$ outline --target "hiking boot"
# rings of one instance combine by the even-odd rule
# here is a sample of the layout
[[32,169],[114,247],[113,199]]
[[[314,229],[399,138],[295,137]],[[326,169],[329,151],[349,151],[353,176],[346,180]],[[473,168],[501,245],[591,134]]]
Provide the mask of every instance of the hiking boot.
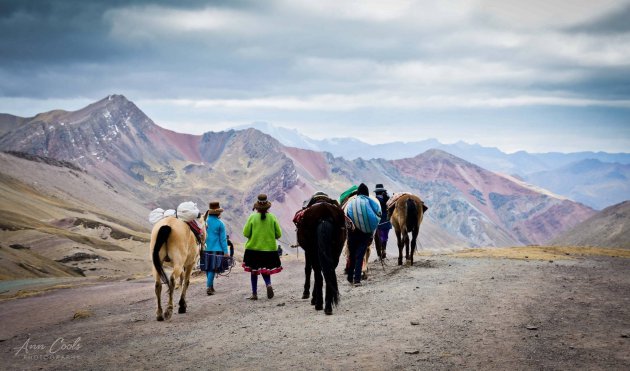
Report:
[[250,300],[258,300],[257,294],[253,294],[247,299]]
[[274,297],[274,293],[273,289],[271,285],[270,285],[268,286],[267,287],[267,295],[268,299],[270,299]]
[[215,290],[214,290],[213,286],[207,288],[206,292],[208,296],[213,295],[215,294]]

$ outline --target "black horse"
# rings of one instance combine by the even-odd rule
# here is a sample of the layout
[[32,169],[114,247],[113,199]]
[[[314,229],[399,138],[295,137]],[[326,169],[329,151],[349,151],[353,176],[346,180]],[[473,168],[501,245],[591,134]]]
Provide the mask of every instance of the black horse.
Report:
[[[303,298],[308,298],[310,282],[310,268],[314,269],[315,279],[311,304],[315,305],[315,310],[323,310],[328,315],[332,314],[332,305],[339,302],[339,293],[335,270],[338,264],[342,249],[347,236],[344,212],[339,206],[325,202],[319,202],[303,210],[297,225],[297,240],[299,244],[305,251],[306,261],[305,271],[306,279]],[[325,308],[324,308],[323,285],[325,279],[326,287]]]

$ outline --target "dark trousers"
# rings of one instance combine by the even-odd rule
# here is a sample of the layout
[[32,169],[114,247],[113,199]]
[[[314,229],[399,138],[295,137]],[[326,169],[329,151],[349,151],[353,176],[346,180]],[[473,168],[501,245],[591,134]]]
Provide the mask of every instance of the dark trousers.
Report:
[[372,237],[372,233],[365,233],[357,229],[348,233],[348,245],[350,266],[348,270],[348,281],[361,282],[362,264],[367,248]]

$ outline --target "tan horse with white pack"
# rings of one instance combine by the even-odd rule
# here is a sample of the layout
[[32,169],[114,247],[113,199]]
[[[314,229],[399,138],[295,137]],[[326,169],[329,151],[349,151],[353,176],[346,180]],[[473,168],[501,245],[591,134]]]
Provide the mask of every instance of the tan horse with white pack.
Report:
[[[189,285],[191,273],[196,263],[200,248],[205,241],[205,224],[202,217],[198,216],[189,223],[196,223],[201,233],[198,240],[188,223],[181,219],[171,216],[161,219],[154,224],[151,235],[150,250],[153,267],[152,271],[155,281],[155,290],[157,302],[156,320],[161,321],[170,319],[173,311],[173,294],[177,284],[183,281],[182,290],[179,302],[178,313],[185,313],[187,308],[186,299],[186,293]],[[162,283],[167,284],[169,297],[166,309],[163,313],[161,302]],[[164,269],[164,263],[170,263],[173,268],[172,275],[168,277]]]

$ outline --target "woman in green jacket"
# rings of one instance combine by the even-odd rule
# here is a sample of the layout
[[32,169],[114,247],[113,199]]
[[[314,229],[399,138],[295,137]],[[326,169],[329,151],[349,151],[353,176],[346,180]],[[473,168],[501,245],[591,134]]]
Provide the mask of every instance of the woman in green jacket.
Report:
[[243,229],[243,234],[248,240],[245,245],[245,252],[242,265],[245,270],[251,273],[252,296],[248,299],[257,300],[257,288],[258,274],[262,275],[266,285],[267,292],[267,296],[270,300],[274,295],[270,275],[281,272],[282,268],[277,248],[276,239],[281,238],[281,230],[276,216],[268,212],[271,205],[265,194],[259,194],[253,208],[256,212],[252,213],[249,217]]

